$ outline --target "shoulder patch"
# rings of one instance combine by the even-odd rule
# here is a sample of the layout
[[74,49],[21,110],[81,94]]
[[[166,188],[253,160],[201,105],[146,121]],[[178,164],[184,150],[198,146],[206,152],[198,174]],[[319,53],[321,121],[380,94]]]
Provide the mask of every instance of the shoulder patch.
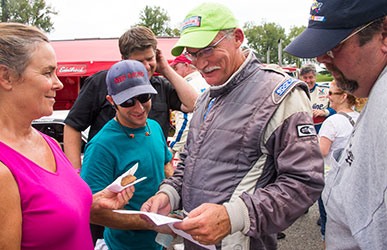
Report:
[[313,124],[303,124],[301,125],[297,125],[297,131],[298,137],[316,136],[316,131]]
[[276,86],[272,94],[273,100],[276,104],[280,103],[283,98],[285,97],[287,92],[296,86],[296,82],[297,84],[299,81],[298,79],[292,78],[286,78],[280,83]]
[[289,87],[297,81],[297,79],[291,78],[289,79],[288,79],[284,81],[276,88],[275,93],[280,96],[282,96],[286,91]]

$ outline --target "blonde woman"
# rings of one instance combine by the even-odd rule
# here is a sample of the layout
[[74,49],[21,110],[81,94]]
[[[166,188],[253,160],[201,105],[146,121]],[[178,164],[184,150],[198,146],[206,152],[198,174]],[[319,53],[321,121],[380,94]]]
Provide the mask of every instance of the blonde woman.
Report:
[[329,117],[324,122],[319,133],[320,141],[320,148],[326,165],[330,165],[330,160],[334,159],[337,160],[341,152],[346,145],[355,123],[360,114],[354,110],[359,100],[351,94],[339,88],[334,81],[332,81],[329,88],[328,96],[330,103],[330,105],[337,113]]
[[134,188],[129,188],[117,194],[105,189],[93,195],[89,187],[80,177],[73,168],[56,141],[34,129],[31,124],[34,119],[52,114],[55,101],[56,92],[62,89],[63,85],[56,76],[56,69],[57,63],[54,51],[45,35],[36,28],[21,24],[7,23],[0,23],[0,212],[0,249],[58,250],[89,250],[94,249],[89,228],[89,214],[108,208],[119,208],[126,204],[133,194]]

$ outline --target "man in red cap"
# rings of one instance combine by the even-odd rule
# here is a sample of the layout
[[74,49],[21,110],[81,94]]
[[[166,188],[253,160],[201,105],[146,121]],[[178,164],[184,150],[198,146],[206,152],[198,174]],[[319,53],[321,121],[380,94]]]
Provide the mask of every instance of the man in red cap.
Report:
[[[192,86],[196,91],[199,94],[203,92],[207,89],[208,85],[204,78],[202,76],[197,69],[192,63],[192,61],[187,58],[183,55],[179,55],[181,56],[176,57],[172,63],[169,65]],[[174,111],[176,127],[174,136],[169,145],[170,148],[175,158],[179,158],[178,156],[183,148],[186,141],[189,127],[189,122],[193,114],[179,111]]]

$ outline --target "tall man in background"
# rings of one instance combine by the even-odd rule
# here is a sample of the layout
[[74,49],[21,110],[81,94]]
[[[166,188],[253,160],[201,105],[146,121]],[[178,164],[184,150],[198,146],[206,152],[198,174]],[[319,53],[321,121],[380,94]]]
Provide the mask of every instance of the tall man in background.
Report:
[[336,81],[337,86],[353,93],[358,97],[368,97],[368,101],[361,113],[348,144],[338,161],[338,166],[332,167],[326,179],[326,183],[322,197],[327,214],[326,237],[326,249],[387,249],[387,194],[387,167],[386,163],[387,133],[385,123],[387,116],[385,108],[387,104],[387,4],[385,0],[354,0],[350,1],[342,0],[320,0],[313,3],[310,12],[311,16],[308,27],[284,50],[289,54],[303,58],[317,57],[318,62],[325,64],[326,68],[331,72]]

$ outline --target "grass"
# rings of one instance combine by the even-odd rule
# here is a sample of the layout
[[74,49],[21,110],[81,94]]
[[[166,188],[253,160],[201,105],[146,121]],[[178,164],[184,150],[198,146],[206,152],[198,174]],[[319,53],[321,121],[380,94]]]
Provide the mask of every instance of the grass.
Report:
[[330,75],[326,75],[318,74],[316,77],[316,82],[329,82],[333,80],[333,77],[329,74]]

